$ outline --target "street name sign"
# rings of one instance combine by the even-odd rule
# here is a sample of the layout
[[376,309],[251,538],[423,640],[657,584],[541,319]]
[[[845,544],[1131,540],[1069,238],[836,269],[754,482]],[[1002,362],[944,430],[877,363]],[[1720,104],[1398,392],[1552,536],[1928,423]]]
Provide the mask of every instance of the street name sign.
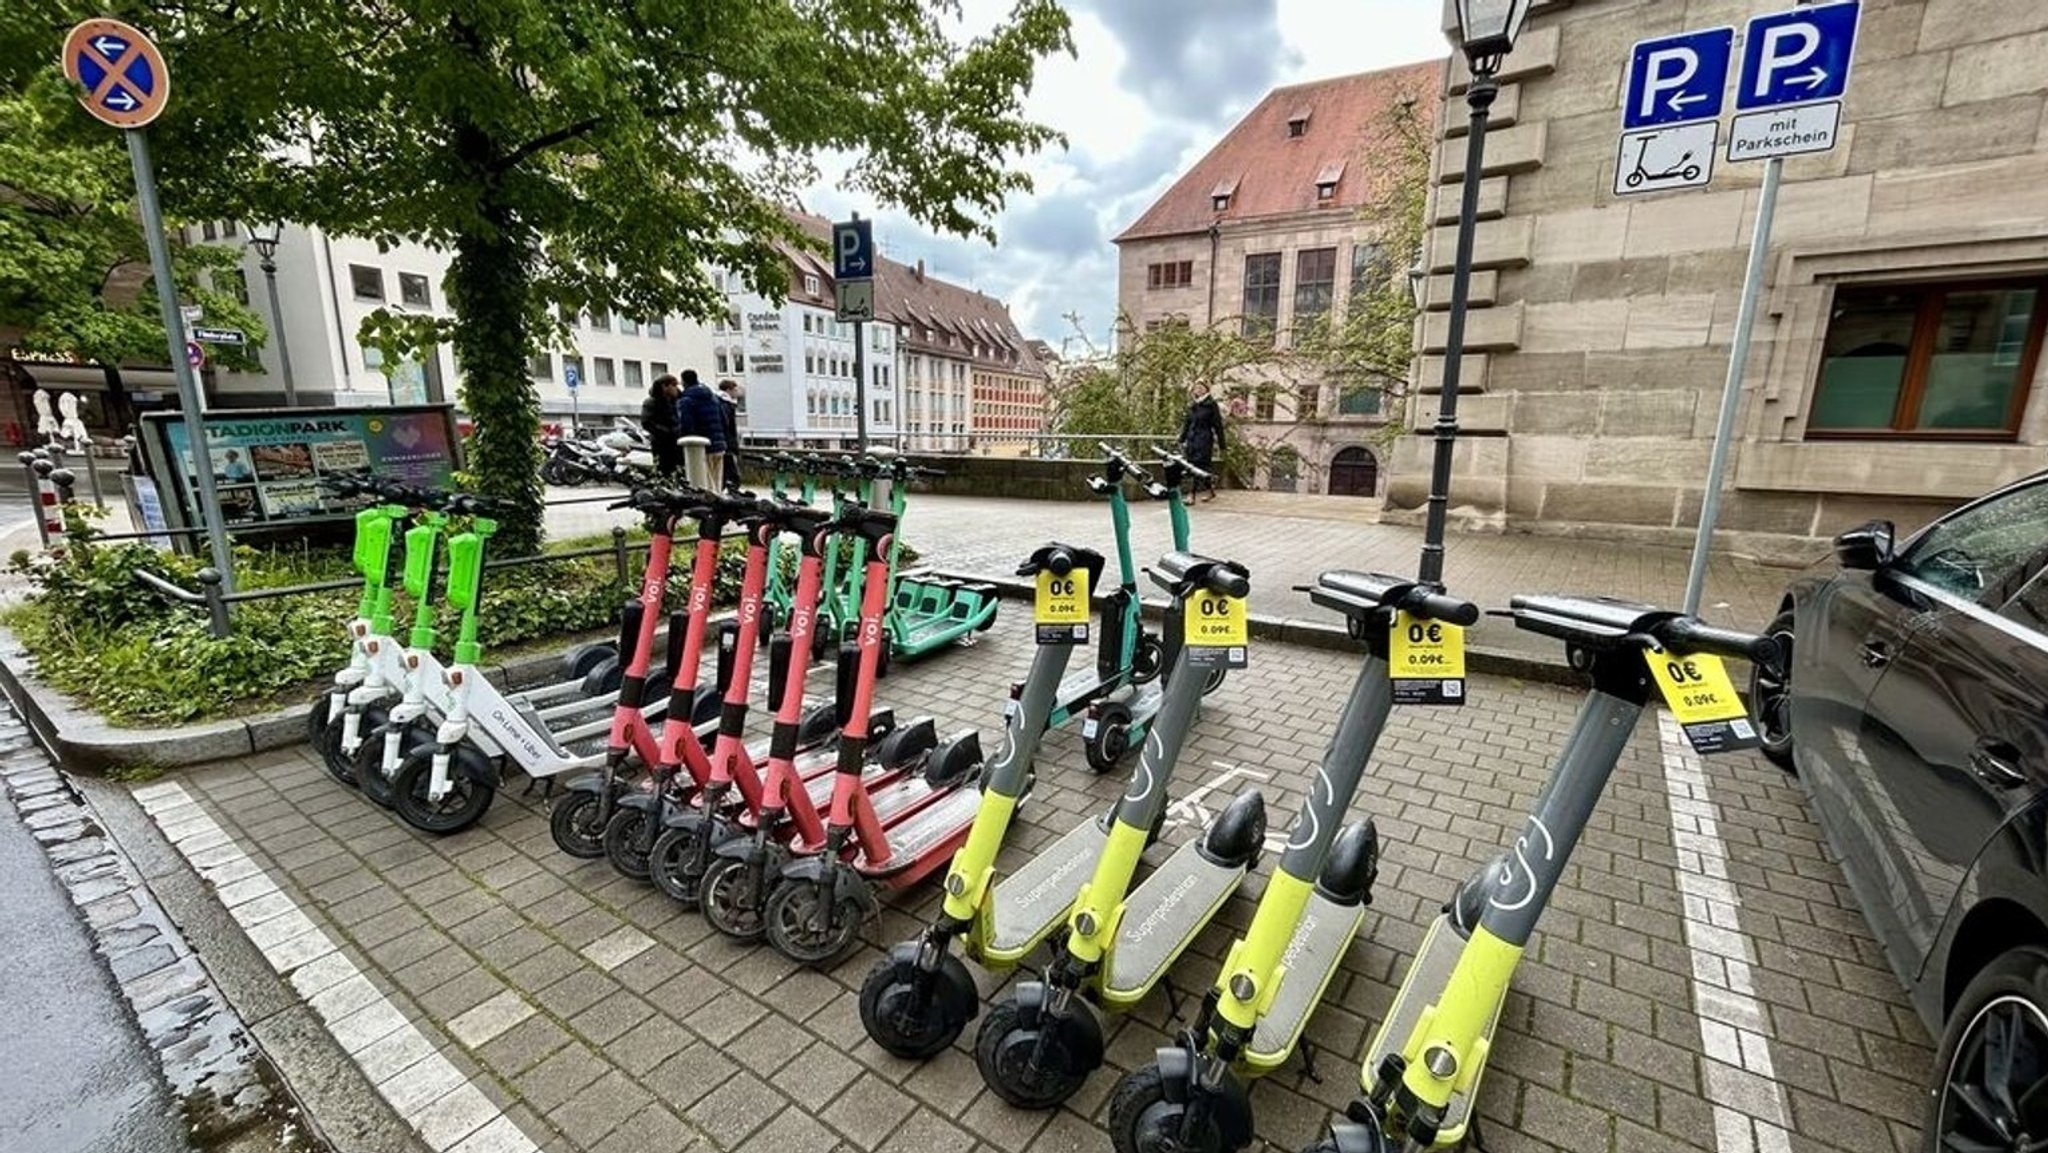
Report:
[[191,329],[192,339],[199,342],[220,345],[243,346],[246,342],[246,336],[242,329],[195,327]]
[[1860,0],[1838,0],[1755,17],[1746,26],[1727,156],[1730,161],[1751,161],[1831,150],[1838,142],[1842,103],[1847,93],[1860,14]]
[[169,95],[169,75],[161,53],[149,38],[125,22],[97,17],[83,21],[71,30],[64,44],[62,62],[67,77],[79,88],[78,100],[93,117],[111,126],[127,129],[142,128],[156,119],[163,110]]

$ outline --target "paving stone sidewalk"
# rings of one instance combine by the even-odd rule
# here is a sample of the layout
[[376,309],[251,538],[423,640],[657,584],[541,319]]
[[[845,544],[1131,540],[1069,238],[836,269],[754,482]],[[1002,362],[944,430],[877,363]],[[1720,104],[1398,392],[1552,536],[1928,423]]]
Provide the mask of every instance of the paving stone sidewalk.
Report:
[[[331,779],[294,749],[181,774],[178,784],[423,1040],[419,1065],[375,1070],[383,1096],[429,1114],[454,1083],[487,1099],[463,1116],[500,1115],[541,1149],[603,1153],[679,1150],[1107,1151],[1099,1122],[1115,1079],[1167,1038],[1175,1008],[1185,1015],[1248,920],[1274,856],[1172,970],[1179,1003],[1161,990],[1113,1027],[1109,1061],[1072,1103],[1048,1115],[1013,1110],[985,1090],[964,1042],[923,1065],[890,1058],[865,1039],[854,1008],[857,986],[887,944],[912,934],[935,903],[930,883],[892,898],[856,953],[827,973],[799,970],[764,947],[734,946],[654,890],[554,848],[539,798],[505,792],[481,826],[451,839],[425,838]],[[1793,1151],[1913,1149],[1929,1042],[1873,942],[1791,779],[1748,755],[1713,759],[1704,769],[1712,803],[1690,801],[1685,829],[1675,836],[1655,724],[1639,729],[1516,979],[1480,1104],[1492,1153],[1644,1153],[1717,1148],[1717,1115],[1760,1116],[1782,1097]],[[1296,1063],[1262,1080],[1253,1092],[1262,1149],[1297,1150],[1354,1091],[1358,1054],[1447,891],[1513,836],[1579,703],[1575,690],[1479,677],[1467,708],[1399,710],[1372,763],[1354,811],[1375,814],[1386,849],[1375,904],[1310,1029],[1315,1076]],[[1181,760],[1176,797],[1209,783],[1264,790],[1275,837],[1283,837],[1357,665],[1347,654],[1266,644],[1209,704]],[[1717,864],[1739,900],[1739,932],[1717,946],[1741,955],[1777,1084],[1703,1054],[1701,1011],[1717,1012],[1701,954],[1688,946],[1676,862],[1699,851],[1698,820],[1715,819],[1727,857]],[[1032,650],[1023,614],[1010,610],[976,646],[898,668],[882,689],[901,714],[933,712],[944,731],[976,723],[993,739],[1005,684],[1022,674]],[[1070,729],[1047,736],[1037,788],[1002,856],[1006,870],[1120,794],[1121,778],[1089,774]],[[992,550],[1038,537],[1014,503],[928,501],[923,540],[942,550],[940,525],[955,516],[1002,526]],[[1380,529],[1338,523],[1316,546],[1282,535],[1250,563],[1280,567],[1292,552],[1332,551],[1305,563],[1378,563],[1346,542],[1379,538]],[[1195,836],[1201,812],[1180,804],[1165,841]],[[1197,539],[1233,516],[1200,509]],[[1481,548],[1459,540],[1451,555],[1477,567]],[[440,1128],[445,1148],[480,1139]]]

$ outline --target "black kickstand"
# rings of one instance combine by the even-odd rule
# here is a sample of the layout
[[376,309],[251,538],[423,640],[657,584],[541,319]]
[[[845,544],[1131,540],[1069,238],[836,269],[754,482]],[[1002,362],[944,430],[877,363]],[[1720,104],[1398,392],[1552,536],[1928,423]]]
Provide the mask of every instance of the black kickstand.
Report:
[[1169,1010],[1168,1021],[1169,1025],[1181,1023],[1180,997],[1169,975],[1161,979],[1162,988],[1167,997]]
[[1477,1153],[1488,1153],[1487,1145],[1483,1137],[1479,1116],[1475,1110],[1467,1127],[1466,1147]]
[[1319,1085],[1324,1082],[1316,1067],[1314,1043],[1305,1036],[1298,1042],[1302,1068],[1302,1075],[1309,1081]]
[[521,798],[529,796],[533,793],[535,786],[540,783],[539,779],[529,777],[527,784],[522,790],[520,794]]

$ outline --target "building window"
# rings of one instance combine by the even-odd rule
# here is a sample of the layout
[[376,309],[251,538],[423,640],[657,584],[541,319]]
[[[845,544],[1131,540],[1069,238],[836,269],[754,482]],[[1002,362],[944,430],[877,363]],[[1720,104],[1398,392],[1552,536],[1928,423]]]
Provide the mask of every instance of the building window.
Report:
[[1339,389],[1338,413],[1343,416],[1377,416],[1381,410],[1381,393],[1379,389],[1365,386],[1346,386]]
[[646,385],[641,362],[636,360],[625,360],[623,364],[624,370],[624,381],[627,388],[636,391],[644,390]]
[[1359,242],[1353,244],[1351,251],[1351,265],[1350,296],[1355,299],[1386,288],[1394,275],[1382,246],[1373,243]]
[[221,235],[223,239],[231,240],[238,238],[239,232],[238,224],[234,221],[226,221],[221,223]]
[[350,264],[349,269],[353,293],[356,299],[381,301],[385,300],[385,293],[382,270],[374,267]]
[[1316,420],[1320,415],[1320,385],[1299,385],[1296,390],[1295,409],[1296,419],[1302,421]]
[[727,353],[723,348],[715,351],[714,357],[715,371],[722,374],[730,371]]
[[620,313],[617,319],[617,330],[621,335],[636,336],[640,334],[640,326],[639,322]]
[[227,289],[234,296],[238,303],[247,306],[250,302],[248,284],[245,272],[239,268],[229,273],[227,279]]
[[1263,422],[1269,422],[1275,419],[1275,410],[1276,390],[1271,387],[1261,386],[1254,395],[1254,419]]
[[1279,306],[1282,256],[1278,253],[1250,254],[1245,260],[1242,318],[1242,331],[1245,338],[1270,340],[1277,325]]
[[803,282],[805,291],[808,295],[817,296],[821,291],[819,277],[813,274],[805,274]]
[[402,304],[431,309],[430,285],[427,276],[400,272],[398,278]]
[[1837,289],[1823,351],[1823,362],[1808,425],[1810,435],[2008,436],[2014,433],[2041,347],[2048,314],[2040,305],[2048,280],[1966,284],[1846,286]]
[[596,309],[589,314],[589,325],[594,331],[607,332],[611,331],[610,311],[606,309]]
[[213,241],[219,238],[218,228],[214,221],[209,220],[202,223],[201,229],[202,239],[206,241]]
[[814,354],[807,351],[805,355],[805,370],[807,374],[815,374],[817,370]]
[[614,387],[618,384],[614,359],[607,357],[596,357],[593,362],[595,371],[595,384],[600,387]]
[[649,371],[652,378],[657,379],[668,374],[670,370],[669,365],[665,362],[650,362],[649,367]]
[[552,379],[552,365],[550,355],[545,352],[529,357],[528,370],[530,378],[540,381],[548,381]]
[[1337,251],[1333,248],[1303,250],[1297,254],[1297,262],[1294,307],[1294,323],[1298,325],[1321,316],[1329,311],[1333,303]]
[[[731,354],[731,372],[740,373],[745,371],[745,359],[743,351],[735,349]],[[778,358],[776,364],[780,363]]]
[[666,339],[666,325],[664,317],[647,320],[645,327],[646,335],[651,338],[658,340]]

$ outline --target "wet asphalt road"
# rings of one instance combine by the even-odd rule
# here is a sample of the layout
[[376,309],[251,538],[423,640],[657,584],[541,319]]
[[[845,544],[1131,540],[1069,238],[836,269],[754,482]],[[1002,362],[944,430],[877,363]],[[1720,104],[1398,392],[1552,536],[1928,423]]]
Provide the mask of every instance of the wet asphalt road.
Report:
[[187,1153],[191,1149],[155,1062],[77,913],[11,805],[0,800],[0,954],[8,966],[0,980],[0,1098],[0,1153]]

